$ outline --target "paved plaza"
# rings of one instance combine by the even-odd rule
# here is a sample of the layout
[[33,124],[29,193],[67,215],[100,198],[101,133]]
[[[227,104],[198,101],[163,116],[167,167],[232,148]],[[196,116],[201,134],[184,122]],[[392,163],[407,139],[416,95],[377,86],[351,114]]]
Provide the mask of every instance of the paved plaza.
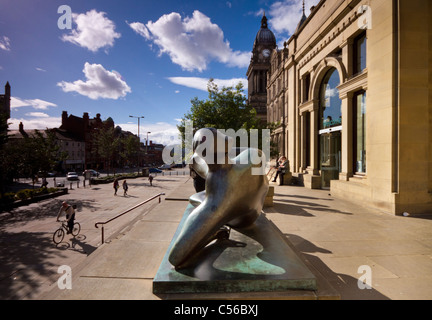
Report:
[[[188,202],[184,201],[193,193],[192,180],[187,176],[167,176],[155,178],[154,187],[149,187],[147,180],[143,178],[129,181],[129,197],[113,196],[111,184],[71,190],[67,195],[14,210],[12,214],[1,214],[1,255],[2,263],[0,271],[0,293],[2,299],[138,299],[155,300],[169,298],[165,296],[157,296],[152,293],[152,282]],[[342,199],[335,198],[325,190],[313,190],[296,186],[279,186],[275,184],[274,206],[264,208],[266,217],[276,226],[303,259],[321,279],[321,290],[327,289],[327,298],[354,299],[432,299],[432,216],[394,216]],[[82,226],[81,235],[75,239],[69,238],[56,247],[51,240],[52,233],[56,228],[55,218],[60,202],[66,199],[78,205],[78,220]],[[100,230],[94,227],[94,222],[103,221],[160,192],[166,192],[161,203],[151,202],[123,219],[118,219],[106,227],[107,243],[101,244]],[[69,265],[72,271],[72,289],[58,289],[57,281],[61,275],[57,272],[60,265]],[[295,296],[282,293],[268,294],[269,299],[312,299],[317,297],[306,292]],[[368,281],[372,288],[359,288],[358,279]],[[221,298],[214,295],[197,295],[184,298]],[[245,298],[231,293],[224,298]],[[263,298],[263,294],[249,297]]]

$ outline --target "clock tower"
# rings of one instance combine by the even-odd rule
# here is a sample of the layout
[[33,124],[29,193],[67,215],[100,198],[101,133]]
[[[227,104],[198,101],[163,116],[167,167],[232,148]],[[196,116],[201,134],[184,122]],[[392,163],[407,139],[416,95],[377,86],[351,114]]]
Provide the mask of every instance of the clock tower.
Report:
[[247,72],[248,84],[248,104],[256,110],[259,118],[265,123],[267,119],[266,103],[267,105],[267,74],[270,67],[270,57],[273,50],[276,49],[276,40],[272,31],[268,29],[267,20],[264,12],[261,22],[261,27],[256,36],[253,47],[251,61]]

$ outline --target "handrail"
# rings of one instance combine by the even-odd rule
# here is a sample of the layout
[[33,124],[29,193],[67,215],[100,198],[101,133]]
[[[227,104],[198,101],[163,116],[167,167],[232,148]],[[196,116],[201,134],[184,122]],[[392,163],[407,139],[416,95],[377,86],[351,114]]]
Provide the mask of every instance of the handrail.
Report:
[[99,222],[95,223],[95,227],[98,228],[98,225],[102,225],[101,233],[102,239],[102,245],[104,242],[104,225],[135,209],[148,202],[158,197],[159,197],[159,204],[161,201],[161,195],[165,195],[165,193],[160,193],[138,204],[133,207],[128,209],[120,214],[104,222]]

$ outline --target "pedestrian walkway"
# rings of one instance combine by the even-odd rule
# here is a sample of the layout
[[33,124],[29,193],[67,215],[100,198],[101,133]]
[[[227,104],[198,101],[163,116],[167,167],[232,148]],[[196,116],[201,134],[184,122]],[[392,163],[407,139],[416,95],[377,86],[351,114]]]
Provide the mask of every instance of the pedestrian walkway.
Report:
[[[95,229],[95,223],[107,221],[112,218],[161,192],[169,196],[179,185],[183,185],[190,177],[180,175],[178,176],[161,176],[154,179],[152,187],[147,178],[128,179],[129,188],[128,195],[123,196],[123,191],[115,197],[112,183],[95,185],[77,188],[76,185],[65,195],[24,206],[0,214],[0,299],[37,299],[55,284],[60,276],[57,269],[63,265],[70,266],[75,274],[80,266],[85,264],[87,259],[98,252],[101,244],[101,227]],[[77,205],[76,219],[81,225],[81,233],[76,237],[67,234],[63,241],[56,246],[53,242],[53,233],[60,225],[55,219],[63,200],[72,205]],[[109,241],[126,232],[129,228],[152,208],[158,204],[157,198],[106,224],[104,230],[105,240]]]
[[[333,198],[328,190],[315,190],[294,186],[275,186],[274,206],[265,210],[268,218],[274,222],[287,238],[308,261],[312,263],[340,294],[342,299],[432,299],[432,214],[427,216],[395,216],[355,204],[347,200]],[[358,279],[364,280],[370,271],[371,289],[359,289]]]
[[[305,260],[316,271],[339,293],[341,299],[432,299],[432,216],[412,217],[394,216],[354,204],[346,200],[333,198],[327,190],[311,190],[303,187],[275,185],[274,206],[264,209],[267,218],[272,221]],[[166,298],[152,295],[152,282],[188,202],[181,199],[187,199],[194,191],[190,180],[172,192],[169,199],[156,206],[124,234],[101,246],[77,268],[73,270],[72,290],[61,290],[55,287],[42,299],[144,299],[148,300]],[[230,294],[227,298],[236,298],[235,294]],[[364,284],[371,285],[369,290]],[[194,298],[206,298],[201,295]],[[279,299],[284,295],[274,296]]]

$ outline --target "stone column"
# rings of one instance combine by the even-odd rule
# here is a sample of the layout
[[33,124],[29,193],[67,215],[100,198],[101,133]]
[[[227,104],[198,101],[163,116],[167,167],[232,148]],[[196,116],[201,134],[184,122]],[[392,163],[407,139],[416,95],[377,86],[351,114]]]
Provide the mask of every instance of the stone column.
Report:
[[342,172],[339,175],[339,180],[348,181],[349,177],[353,177],[353,117],[352,112],[353,94],[349,92],[339,96],[342,103],[341,107],[342,115],[342,121],[341,144],[341,168]]

